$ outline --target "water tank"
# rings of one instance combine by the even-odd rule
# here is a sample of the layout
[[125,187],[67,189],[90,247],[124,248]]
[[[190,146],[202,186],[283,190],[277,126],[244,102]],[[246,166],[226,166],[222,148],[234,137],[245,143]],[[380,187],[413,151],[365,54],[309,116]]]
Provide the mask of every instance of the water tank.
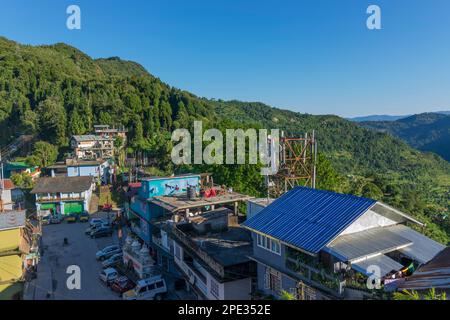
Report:
[[194,186],[188,186],[187,191],[187,198],[190,200],[195,200],[197,198],[196,187]]

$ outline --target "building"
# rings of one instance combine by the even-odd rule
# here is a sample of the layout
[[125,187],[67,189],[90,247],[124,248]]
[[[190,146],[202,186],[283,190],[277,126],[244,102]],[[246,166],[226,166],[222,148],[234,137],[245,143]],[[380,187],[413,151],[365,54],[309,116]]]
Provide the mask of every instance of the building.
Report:
[[161,260],[162,254],[158,255],[159,261],[163,261],[163,268],[173,261],[177,269],[183,278],[189,291],[194,293],[198,299],[215,300],[250,300],[256,272],[256,265],[249,257],[252,252],[251,236],[249,232],[238,225],[236,217],[231,209],[219,208],[191,217],[186,217],[178,222],[167,218],[154,222],[153,235],[153,244],[166,253],[166,257],[170,257],[172,261]]
[[75,158],[84,160],[107,159],[114,157],[114,140],[111,136],[89,135],[76,135],[71,138],[70,143],[74,153]]
[[174,195],[187,192],[187,186],[194,186],[199,192],[200,188],[200,175],[179,175],[181,176],[169,177],[156,177],[143,179],[136,195],[131,197],[131,200],[129,205],[130,211],[130,220],[132,224],[132,229],[147,245],[151,245],[151,223],[152,219],[160,217],[163,213],[160,209],[151,203],[151,201],[155,196]]
[[0,181],[0,211],[7,210],[12,210],[19,209],[24,207],[24,196],[23,191],[15,186],[13,182],[9,179],[3,179],[3,189],[2,189],[2,184]]
[[282,291],[287,291],[299,299],[322,299],[337,298],[358,299],[366,297],[373,297],[373,291],[367,285],[368,277],[373,276],[382,281],[385,277],[412,265],[416,267],[432,259],[444,246],[411,229],[407,225],[423,226],[420,222],[395,209],[375,200],[302,187],[296,187],[279,198],[242,224],[253,233],[253,260],[257,263],[258,285],[258,293],[263,296],[279,296]]
[[31,193],[35,195],[37,212],[42,215],[49,212],[58,216],[63,216],[72,213],[80,213],[84,211],[89,211],[91,198],[95,185],[92,177],[88,176],[68,177],[58,176],[56,177],[49,177],[39,178]]
[[417,269],[411,276],[407,277],[401,281],[397,287],[397,291],[410,290],[414,290],[423,293],[427,293],[431,288],[435,289],[437,294],[445,293],[448,298],[450,294],[450,247],[446,247],[432,259]]
[[247,201],[247,206],[246,210],[247,216],[246,214],[247,220],[251,218],[273,202],[274,200],[275,199],[267,198],[254,198]]
[[[208,175],[187,174],[173,177],[156,177],[143,179],[140,183],[140,187],[136,190],[137,185],[130,186],[128,193],[130,197],[129,211],[132,230],[143,244],[140,249],[136,243],[134,253],[137,258],[143,246],[150,248],[152,259],[164,270],[184,279],[187,287],[201,299],[249,299],[255,273],[254,262],[248,258],[252,250],[250,233],[237,225],[238,204],[251,198],[250,197],[212,185]],[[139,271],[142,264],[133,260]]]
[[32,178],[34,180],[40,176],[41,172],[40,168],[37,166],[32,166],[22,161],[18,161],[14,162],[8,162],[5,167],[4,170],[5,178],[9,178],[14,174],[18,174],[25,173],[29,174]]
[[37,247],[34,247],[35,243],[34,238],[33,228],[26,220],[25,215],[25,211],[7,211],[5,212],[0,212],[0,300],[4,300],[21,299],[27,272],[33,266],[35,266],[38,260]]
[[119,128],[112,127],[112,128],[108,125],[94,125],[94,130],[96,134],[101,136],[104,137],[110,137],[114,139],[118,137],[120,137],[123,141],[123,147],[126,143],[127,135],[128,130],[123,127]]
[[58,162],[53,165],[46,168],[49,172],[48,174],[52,177],[61,176],[73,177],[82,176],[88,176],[93,177],[96,182],[103,184],[108,184],[112,183],[113,172],[114,170],[111,164],[113,160],[104,160],[100,159],[94,160],[68,159],[63,162]]
[[114,157],[116,153],[115,143],[119,137],[122,139],[122,145],[118,148],[123,148],[126,143],[126,138],[127,130],[123,128],[112,128],[107,125],[94,125],[95,134],[79,135],[72,136],[70,144],[73,150],[75,158],[87,160],[106,159],[110,159]]

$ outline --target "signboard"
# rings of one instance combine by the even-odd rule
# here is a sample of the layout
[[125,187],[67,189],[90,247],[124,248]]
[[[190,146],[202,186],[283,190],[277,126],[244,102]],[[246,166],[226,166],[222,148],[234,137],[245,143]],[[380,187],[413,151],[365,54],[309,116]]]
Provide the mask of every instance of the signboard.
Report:
[[25,226],[25,211],[12,211],[8,212],[0,213],[0,230],[5,229],[11,229]]

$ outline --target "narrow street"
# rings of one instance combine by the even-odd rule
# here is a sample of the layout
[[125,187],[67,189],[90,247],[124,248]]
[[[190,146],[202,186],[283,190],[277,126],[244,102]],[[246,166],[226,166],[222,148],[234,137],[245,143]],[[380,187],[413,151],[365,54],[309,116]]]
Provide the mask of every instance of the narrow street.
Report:
[[[101,264],[95,258],[95,253],[107,245],[119,243],[116,234],[111,237],[92,239],[85,234],[85,230],[89,227],[89,223],[82,223],[78,222],[70,224],[63,222],[60,224],[47,225],[43,227],[43,241],[42,243],[44,251],[38,269],[38,277],[30,283],[29,288],[26,295],[26,299],[39,300],[105,300],[120,299],[119,295],[108,288],[99,280],[99,274],[102,269]],[[72,265],[76,265],[80,267],[81,273],[81,289],[68,290],[66,283],[70,274],[66,274],[67,268]],[[105,218],[105,213],[99,213],[92,216],[97,217]],[[63,244],[64,238],[68,238],[68,245]]]

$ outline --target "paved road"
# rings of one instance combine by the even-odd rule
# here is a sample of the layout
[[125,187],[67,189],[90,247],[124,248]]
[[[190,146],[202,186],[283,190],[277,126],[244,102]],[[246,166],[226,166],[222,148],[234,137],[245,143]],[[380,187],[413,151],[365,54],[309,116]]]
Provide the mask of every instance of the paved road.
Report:
[[[102,269],[100,264],[95,258],[95,253],[100,249],[111,244],[118,244],[118,240],[116,234],[112,237],[92,239],[84,233],[85,229],[89,227],[88,223],[80,223],[80,222],[69,224],[65,222],[58,225],[48,225],[43,227],[43,243],[44,253],[38,267],[38,278],[30,284],[34,290],[29,299],[83,300],[106,300],[121,299],[118,295],[105,286],[99,279],[99,274]],[[67,268],[72,265],[76,265],[80,267],[81,271],[81,289],[68,290],[66,283],[70,274],[66,273]],[[68,240],[69,244],[65,246],[63,243],[65,236]],[[103,213],[92,215],[96,217],[104,217]],[[47,292],[52,292],[48,296]]]

